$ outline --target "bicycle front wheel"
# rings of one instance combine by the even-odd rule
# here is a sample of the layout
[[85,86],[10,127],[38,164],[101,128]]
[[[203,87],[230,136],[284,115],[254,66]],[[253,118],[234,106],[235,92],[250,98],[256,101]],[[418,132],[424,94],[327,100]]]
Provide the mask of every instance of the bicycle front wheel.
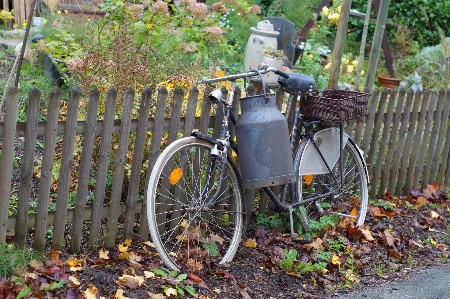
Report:
[[210,152],[214,144],[206,140],[194,137],[185,137],[174,142],[166,148],[158,159],[151,174],[147,194],[148,222],[152,239],[159,254],[165,265],[174,270],[189,267],[201,268],[203,263],[207,261],[213,261],[220,264],[231,261],[236,253],[240,240],[243,228],[242,190],[239,176],[232,162],[228,158],[224,166],[220,157],[211,156]]
[[[330,147],[324,142],[319,148],[324,155],[330,157],[334,155],[337,158],[330,158],[333,162],[330,166],[331,171],[324,171],[320,174],[305,174],[299,175],[297,182],[294,183],[293,194],[300,202],[313,197],[317,199],[304,203],[300,215],[300,221],[304,230],[308,231],[312,230],[309,225],[310,220],[318,221],[322,215],[328,215],[329,216],[335,213],[339,216],[347,219],[346,221],[353,222],[355,226],[360,226],[364,222],[366,214],[368,201],[368,184],[366,171],[366,167],[359,150],[352,140],[346,135],[345,142],[342,153],[343,163],[341,167],[339,154],[335,155],[336,151],[339,147]],[[314,152],[318,156],[317,151],[310,140],[304,139],[300,144],[297,151],[294,163],[295,169],[300,171],[300,163],[311,163],[311,161],[302,160],[306,155],[307,147],[310,153]],[[339,135],[339,130],[333,128],[329,128],[317,133],[313,138],[317,141],[322,142],[321,138]],[[339,144],[339,138],[333,142]]]

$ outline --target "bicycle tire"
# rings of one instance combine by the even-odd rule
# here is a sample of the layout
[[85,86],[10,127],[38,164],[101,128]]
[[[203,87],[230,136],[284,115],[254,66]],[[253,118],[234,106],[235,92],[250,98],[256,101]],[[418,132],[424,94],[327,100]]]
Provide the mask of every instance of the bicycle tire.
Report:
[[[309,224],[310,219],[318,221],[322,215],[329,215],[337,212],[339,216],[348,218],[357,226],[363,225],[367,211],[368,197],[368,181],[367,170],[360,151],[351,138],[346,138],[346,143],[343,151],[344,161],[344,183],[340,192],[336,195],[321,198],[315,201],[305,203],[299,214],[299,219],[303,229],[307,232],[311,231]],[[298,179],[293,185],[293,195],[297,202],[304,199],[308,196],[315,196],[340,187],[329,173],[310,176],[304,175],[298,175]],[[299,171],[301,160],[307,146],[314,146],[310,140],[306,138],[300,142],[294,160],[294,166],[297,172]],[[340,178],[340,167],[339,158],[335,164],[330,166],[332,171],[335,175],[335,177]],[[332,128],[334,131],[339,129]],[[315,204],[318,203],[320,207]]]
[[[203,262],[212,260],[219,264],[230,262],[236,253],[241,237],[244,225],[243,218],[242,190],[240,177],[233,163],[228,158],[224,170],[223,181],[213,205],[206,209],[205,204],[218,188],[218,167],[214,172],[209,188],[205,189],[207,166],[210,160],[210,150],[215,146],[212,142],[195,137],[185,137],[174,142],[165,149],[157,160],[150,176],[147,197],[148,220],[151,237],[157,251],[166,266],[174,270],[179,270],[191,267],[200,267]],[[206,193],[196,204],[194,201],[202,191],[206,189]],[[222,166],[222,161],[217,161],[218,166]],[[178,173],[173,172],[177,169]]]

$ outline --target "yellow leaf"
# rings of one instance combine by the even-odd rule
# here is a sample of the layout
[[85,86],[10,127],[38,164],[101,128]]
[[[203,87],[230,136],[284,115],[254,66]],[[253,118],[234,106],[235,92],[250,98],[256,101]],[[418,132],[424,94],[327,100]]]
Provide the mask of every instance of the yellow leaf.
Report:
[[245,244],[245,247],[250,248],[255,248],[257,244],[255,239],[251,238],[250,238],[245,242],[244,246]]
[[335,253],[334,256],[332,258],[332,264],[338,265],[342,264],[341,263],[339,259],[339,255],[338,257]]
[[373,215],[375,217],[386,217],[387,215],[377,212],[374,212]]
[[439,214],[433,211],[431,211],[430,214],[432,218],[438,218],[441,216]]
[[124,253],[128,250],[128,246],[124,245],[124,243],[120,243],[119,245],[118,243],[118,249],[120,253]]
[[130,255],[130,253],[128,252],[123,252],[121,253],[120,253],[118,258],[120,259],[118,260],[123,260],[128,258]]
[[177,296],[177,292],[176,289],[172,288],[166,288],[164,292],[165,292],[166,296],[170,296],[172,295]]
[[320,238],[316,238],[312,243],[303,245],[303,247],[304,247],[309,250],[313,249],[313,248],[317,250],[318,249],[319,249],[323,246],[323,242]]
[[153,278],[155,277],[155,273],[154,273],[150,271],[144,271],[144,274],[145,278]]
[[81,266],[83,261],[75,258],[74,257],[70,257],[67,261],[67,265],[70,267],[74,267]]
[[349,219],[353,222],[355,222],[357,219],[357,209],[355,208],[353,208],[350,214],[350,216],[354,216],[353,217]]
[[99,254],[99,258],[102,259],[108,260],[109,258],[109,251],[101,249],[100,248]]
[[151,241],[147,241],[142,243],[144,243],[144,244],[152,248],[156,248],[155,247],[154,243],[150,242]]
[[153,24],[149,23],[147,23],[146,26],[147,29],[151,29],[153,26]]
[[360,282],[360,278],[353,273],[350,269],[346,271],[346,273],[345,278],[349,281],[355,282],[358,283]]
[[185,230],[189,224],[187,220],[184,218],[183,218],[179,225],[180,230],[181,232]]
[[434,246],[438,243],[437,242],[433,240],[435,239],[430,238],[429,240],[432,245]]
[[169,180],[171,185],[175,185],[179,181],[182,176],[183,171],[182,170],[181,168],[178,168],[174,169],[170,175],[170,176]]
[[115,299],[132,299],[129,297],[127,297],[123,295],[124,293],[125,292],[121,289],[117,289],[116,293],[115,294]]
[[[227,75],[218,67],[217,67],[215,72],[215,76],[216,78],[221,77],[223,77]],[[225,84],[225,88],[229,90],[230,90],[231,86],[229,82],[228,81],[225,81],[221,83],[224,84]]]
[[313,175],[311,174],[307,174],[309,175],[305,175],[304,178],[306,185],[310,185],[313,179]]
[[132,240],[131,239],[127,239],[124,241],[124,245],[128,247],[131,246],[132,242]]

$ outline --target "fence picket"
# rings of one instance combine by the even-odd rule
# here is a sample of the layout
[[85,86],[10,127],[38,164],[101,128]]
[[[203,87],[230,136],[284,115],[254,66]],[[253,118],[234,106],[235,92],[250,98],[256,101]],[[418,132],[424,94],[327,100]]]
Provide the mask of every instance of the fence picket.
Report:
[[62,155],[58,180],[58,188],[55,215],[56,215],[53,233],[52,244],[52,248],[56,250],[62,250],[64,246],[65,222],[66,224],[67,209],[68,199],[70,191],[70,187],[72,167],[73,163],[74,147],[76,135],[76,130],[78,114],[79,102],[81,95],[79,88],[72,88],[69,94],[63,144]]
[[[390,135],[389,142],[387,148],[386,156],[383,170],[380,183],[378,194],[383,195],[385,192],[386,185],[390,170],[393,166],[391,163],[395,151],[398,144],[397,139],[397,134],[403,110],[403,103],[405,95],[405,91],[403,88],[399,93],[397,99],[395,112],[393,116],[393,121],[387,121],[384,123],[388,126],[392,122],[390,130]],[[395,103],[395,96],[389,99]]]
[[[145,182],[145,190],[147,190],[150,176],[154,165],[156,161],[160,154],[160,141],[162,138],[163,130],[165,119],[165,113],[167,102],[168,92],[166,88],[162,86],[158,91],[154,116],[154,125],[152,131],[151,142],[149,152],[149,156],[147,164],[147,172]],[[148,225],[147,204],[147,191],[145,191],[144,195],[142,212],[141,212],[139,232],[140,238],[143,242],[144,241],[148,240],[149,229]]]
[[[441,89],[439,92],[439,102],[445,103],[443,105],[439,130],[438,137],[436,144],[437,144],[433,159],[429,183],[439,182],[439,165],[443,149],[442,144],[443,146],[443,141],[446,134],[447,127],[449,115],[450,103],[449,101],[446,101],[445,94],[445,90]],[[439,109],[436,110],[439,111]]]
[[37,211],[33,246],[35,250],[42,252],[44,251],[49,201],[47,200],[50,196],[50,190],[55,149],[58,123],[60,102],[61,98],[61,91],[56,87],[50,91],[46,120],[44,144],[39,185]]
[[405,190],[406,192],[411,189],[411,187],[415,188],[416,184],[413,182],[416,169],[416,165],[419,154],[420,145],[422,142],[422,135],[424,128],[426,117],[427,108],[429,105],[430,99],[430,95],[429,91],[425,91],[423,94],[422,100],[420,108],[419,118],[414,135],[414,142],[411,155],[409,160],[408,167],[407,175],[405,185]]
[[[446,180],[450,179],[448,174],[450,174],[448,172],[450,169],[447,165],[450,147],[450,138],[447,137],[445,141],[444,147],[442,155],[442,160],[441,165],[439,169],[439,177],[438,181],[441,185],[448,182],[449,181],[446,182]],[[445,102],[446,100],[446,110],[450,103],[450,89],[448,89],[446,93]],[[446,133],[446,135],[448,131],[445,127],[444,129]],[[449,113],[447,111],[447,109],[445,113]],[[449,118],[447,117],[446,121]]]
[[132,165],[127,199],[127,208],[125,216],[124,231],[124,239],[132,239],[133,228],[135,223],[136,203],[139,190],[140,176],[141,169],[144,153],[147,131],[147,126],[150,108],[150,102],[152,93],[151,89],[147,88],[142,92],[138,118],[138,123],[135,140]]
[[33,88],[29,95],[27,111],[26,133],[24,140],[23,154],[22,163],[20,171],[20,181],[19,196],[17,206],[17,211],[14,241],[20,249],[24,249],[26,237],[28,216],[30,199],[35,152],[37,137],[36,130],[38,122],[39,105],[40,101],[41,93],[38,89]]
[[14,146],[14,142],[16,130],[16,118],[19,102],[19,91],[17,87],[13,86],[14,87],[7,87],[7,98],[10,100],[6,102],[4,121],[5,129],[3,137],[1,150],[2,152],[0,170],[0,224],[1,222],[0,231],[0,244],[5,244],[6,242],[7,224],[9,207],[11,188],[11,177],[13,168]]
[[401,117],[401,123],[397,141],[395,147],[395,152],[392,165],[390,169],[389,184],[388,191],[396,195],[400,194],[395,190],[396,182],[402,180],[398,178],[398,174],[402,165],[400,165],[400,160],[403,152],[406,135],[407,130],[409,126],[409,122],[411,114],[412,103],[414,96],[414,92],[411,90],[407,92],[405,105],[404,105]]
[[411,148],[413,141],[415,137],[415,133],[416,123],[418,119],[420,106],[422,99],[422,92],[415,92],[412,111],[408,128],[406,140],[401,162],[402,167],[400,170],[397,183],[396,192],[401,193],[403,189],[405,192],[409,192],[409,186],[407,186],[405,180],[407,175],[408,169],[408,163],[411,152]]
[[107,93],[105,103],[105,109],[102,129],[101,134],[100,146],[97,163],[97,171],[95,181],[95,186],[94,197],[92,205],[92,215],[90,225],[90,230],[88,242],[88,246],[95,249],[99,243],[99,237],[101,222],[101,217],[99,217],[102,211],[104,200],[104,193],[106,188],[106,184],[108,169],[110,154],[115,113],[117,97],[117,91],[112,87]]
[[77,189],[73,223],[70,244],[69,252],[79,254],[83,232],[83,227],[84,213],[90,178],[90,174],[92,163],[92,157],[94,149],[95,127],[96,122],[100,97],[100,93],[96,88],[90,92],[87,110],[86,120],[83,138],[82,150],[80,162],[78,182]]
[[[383,154],[379,154],[375,165],[375,169],[372,180],[372,185],[370,195],[374,199],[377,191],[379,181],[381,174],[383,164],[382,159],[384,162],[384,152],[385,154],[387,149],[386,146],[388,141],[390,137],[390,124],[392,120],[395,104],[395,96],[398,91],[394,90],[390,90],[387,110],[385,114],[381,136],[378,147],[378,152]],[[377,194],[383,195],[384,190],[380,190]],[[376,149],[376,142],[373,143]],[[382,111],[379,110],[381,114]],[[381,120],[381,117],[378,118]],[[381,130],[381,127],[378,128]]]
[[[428,112],[430,117],[430,121],[433,122],[432,129],[430,134],[429,143],[425,146],[424,144],[423,147],[426,147],[424,154],[424,156],[426,152],[426,160],[425,164],[423,168],[423,176],[420,178],[422,182],[423,187],[427,187],[425,186],[429,183],[429,179],[431,174],[432,163],[433,165],[434,154],[436,150],[436,145],[438,137],[438,132],[442,119],[442,115],[444,102],[442,100],[440,96],[437,99],[436,108]],[[433,92],[432,96],[436,99],[436,92]]]
[[131,118],[135,92],[132,88],[128,88],[125,92],[122,104],[123,108],[122,109],[121,123],[118,141],[115,164],[114,167],[114,174],[110,202],[110,208],[108,217],[107,228],[104,245],[106,248],[110,248],[114,247],[116,241],[118,218],[120,214],[120,202],[122,195],[122,190],[126,160],[126,156],[128,148]]

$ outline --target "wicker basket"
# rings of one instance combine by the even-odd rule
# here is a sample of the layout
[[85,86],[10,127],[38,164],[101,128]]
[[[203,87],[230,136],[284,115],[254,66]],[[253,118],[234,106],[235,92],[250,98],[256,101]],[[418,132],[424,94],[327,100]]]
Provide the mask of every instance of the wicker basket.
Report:
[[308,118],[327,121],[338,122],[354,119],[367,115],[367,105],[370,94],[362,92],[346,90],[332,89],[319,91],[313,91],[312,95],[305,100],[303,107],[303,115]]

